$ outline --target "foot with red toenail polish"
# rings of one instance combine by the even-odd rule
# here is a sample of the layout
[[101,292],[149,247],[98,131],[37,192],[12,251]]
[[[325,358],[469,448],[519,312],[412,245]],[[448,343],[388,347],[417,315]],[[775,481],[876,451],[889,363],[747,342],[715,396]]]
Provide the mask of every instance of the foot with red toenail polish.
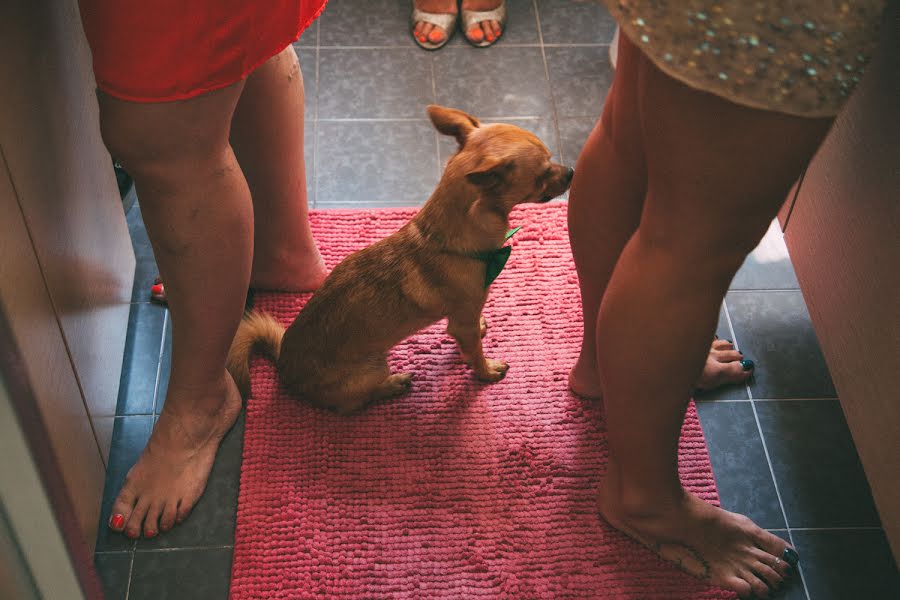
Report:
[[429,50],[435,50],[445,45],[456,26],[457,4],[456,0],[413,0],[412,31],[413,36],[420,46]]
[[462,0],[461,5],[464,32],[470,43],[480,47],[486,47],[492,45],[501,37],[506,18],[506,11],[505,0]]

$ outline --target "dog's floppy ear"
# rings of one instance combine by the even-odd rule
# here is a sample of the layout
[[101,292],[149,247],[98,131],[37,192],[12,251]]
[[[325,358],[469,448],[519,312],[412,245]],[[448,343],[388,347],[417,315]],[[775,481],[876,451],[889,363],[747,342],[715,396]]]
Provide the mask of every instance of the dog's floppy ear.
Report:
[[469,134],[480,125],[478,120],[464,112],[456,109],[448,108],[436,105],[429,105],[427,108],[428,115],[437,130],[444,135],[454,136],[462,148]]
[[488,157],[483,159],[475,168],[466,174],[466,179],[472,184],[485,189],[490,189],[495,187],[504,182],[506,176],[511,170],[513,165],[512,161],[507,159],[493,158]]

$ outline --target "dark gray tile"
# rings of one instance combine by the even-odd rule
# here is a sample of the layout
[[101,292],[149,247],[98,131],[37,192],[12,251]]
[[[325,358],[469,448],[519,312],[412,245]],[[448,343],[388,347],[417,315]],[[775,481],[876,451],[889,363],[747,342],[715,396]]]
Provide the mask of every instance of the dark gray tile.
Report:
[[838,400],[810,400],[806,401],[772,401],[755,403],[758,416],[790,527],[845,527],[876,526],[880,523],[863,470]]
[[230,581],[232,554],[232,548],[216,548],[212,549],[200,549],[136,552],[129,596],[129,600],[222,600],[228,597]]
[[799,284],[790,260],[780,227],[775,219],[758,246],[748,256],[731,283],[730,289],[799,289]]
[[615,31],[616,23],[601,2],[594,1],[576,2],[569,0],[538,0],[538,9],[544,44],[609,44],[612,40]]
[[900,577],[884,533],[880,530],[796,531],[792,532],[801,560],[801,565],[810,596],[814,600],[881,599],[900,598]]
[[[505,119],[503,120],[493,120],[488,122],[501,123],[505,123],[517,126],[533,133],[548,147],[552,155],[552,160],[559,161],[560,159],[556,137],[556,132],[551,119]],[[446,162],[458,148],[458,144],[455,139],[449,136],[440,135],[439,140],[440,159],[442,167],[447,163]]]
[[785,528],[785,523],[751,404],[747,402],[715,402],[697,403],[697,408],[709,452],[722,506],[731,511],[746,515],[760,526],[766,528]]
[[488,120],[499,117],[513,118],[522,116],[537,117],[550,117],[552,112],[550,91],[540,47],[504,47],[500,46],[486,50],[472,47],[451,47],[443,49],[434,56],[435,84],[438,104],[463,110],[482,120]]
[[240,474],[244,426],[244,416],[242,412],[235,425],[222,442],[204,492],[186,520],[175,528],[152,539],[140,539],[137,544],[137,550],[233,545]]
[[[499,41],[490,47],[480,49],[486,53],[485,58],[486,62],[490,61],[490,49],[507,45],[538,45],[540,40],[538,33],[533,0],[506,0],[507,10],[507,22]],[[459,22],[456,33],[448,45],[470,45],[463,34],[461,22]]]
[[[793,574],[786,581],[785,586],[774,595],[775,600],[807,600],[806,593],[804,587],[804,580],[799,570],[794,570]],[[770,532],[784,540],[788,545],[792,545],[787,530],[770,530]]]
[[109,530],[108,522],[112,505],[125,479],[127,472],[137,460],[147,443],[152,425],[152,416],[139,416],[117,417],[115,421],[102,503],[96,548],[97,551],[108,551],[129,550],[134,546],[134,542],[123,535]]
[[431,65],[432,55],[423,55],[415,49],[320,49],[319,54],[319,88],[318,119],[351,118],[426,118],[425,107],[434,101]]
[[583,147],[597,121],[597,118],[587,117],[558,118],[561,158],[564,163],[574,167],[581,153]]
[[743,352],[757,362],[751,389],[754,398],[811,398],[835,397],[836,393],[810,321],[804,301],[799,291],[772,291],[768,292],[729,292],[726,301],[733,326]]
[[165,402],[171,372],[172,350],[172,321],[168,314],[167,316],[164,333],[163,344],[159,367],[159,372],[154,401],[154,413],[159,414]]
[[[742,400],[750,398],[749,397],[745,383],[722,386],[712,390],[695,392],[695,399],[699,402],[704,401],[727,400]],[[720,311],[716,331],[716,336],[721,339],[730,340],[733,342],[731,330],[723,307]],[[737,340],[738,348],[741,343]]]
[[606,47],[552,47],[545,49],[549,76],[558,117],[586,117],[594,119],[599,118],[614,75],[607,58],[608,52]]
[[95,567],[102,583],[104,594],[104,600],[126,600],[132,560],[132,552],[117,552],[113,553],[95,554]]
[[319,42],[321,46],[407,46],[411,48],[417,48],[410,34],[409,23],[412,7],[410,0],[330,0],[320,18]]
[[368,122],[319,122],[317,147],[318,161],[316,180],[317,207],[404,206],[419,206],[429,197],[437,183],[439,171],[435,130],[427,120],[417,121]]
[[160,356],[161,346],[166,308],[148,303],[131,304],[117,405],[116,415],[143,414],[151,414],[153,410],[154,393]]

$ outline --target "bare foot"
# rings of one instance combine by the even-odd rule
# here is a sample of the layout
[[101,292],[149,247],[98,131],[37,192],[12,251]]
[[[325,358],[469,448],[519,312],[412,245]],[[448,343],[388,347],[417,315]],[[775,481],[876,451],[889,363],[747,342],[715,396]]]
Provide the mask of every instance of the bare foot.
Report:
[[161,531],[167,531],[185,519],[203,492],[218,449],[222,439],[234,423],[241,409],[240,395],[230,375],[224,374],[222,383],[213,393],[215,398],[222,399],[209,404],[218,408],[208,413],[176,414],[172,406],[199,406],[199,402],[180,402],[170,397],[166,403],[144,451],[129,473],[112,508],[109,527],[134,539],[142,534],[148,538],[154,537]]
[[[649,502],[626,508],[613,477],[607,476],[601,485],[600,512],[611,525],[685,571],[714,585],[734,591],[742,598],[767,598],[781,587],[796,566],[799,556],[781,539],[760,528],[745,516],[729,512],[706,503],[690,493],[682,490],[682,496],[673,502],[666,503],[655,497]],[[614,473],[616,469],[612,468],[607,472]]]
[[254,289],[287,291],[294,292],[305,292],[314,291],[319,288],[327,276],[327,272],[324,262],[318,249],[313,243],[312,247],[299,249],[293,248],[278,256],[255,256],[251,274],[250,287]]
[[[414,24],[413,34],[421,43],[429,42],[433,44],[438,44],[446,40],[450,32],[445,31],[444,29],[433,24],[419,21]],[[425,12],[445,14],[456,14],[457,10],[457,5],[456,0],[413,0],[414,7]]]
[[[743,354],[734,349],[732,342],[725,340],[715,340],[712,344],[702,373],[696,385],[697,391],[708,391],[722,386],[743,383],[753,374],[754,362],[744,358]],[[585,398],[600,398],[602,394],[594,360],[587,358],[582,353],[569,375],[569,387],[576,394]]]
[[718,339],[713,342],[702,373],[696,385],[697,390],[708,391],[722,386],[743,383],[752,375],[754,364],[752,360],[745,359],[742,353],[735,349],[733,343],[727,340]]
[[[465,33],[469,40],[477,44],[484,41],[493,42],[499,38],[502,34],[502,28],[500,22],[493,20],[487,20],[476,24],[469,28]],[[488,11],[496,9],[501,5],[501,0],[462,0],[462,9],[468,11]]]

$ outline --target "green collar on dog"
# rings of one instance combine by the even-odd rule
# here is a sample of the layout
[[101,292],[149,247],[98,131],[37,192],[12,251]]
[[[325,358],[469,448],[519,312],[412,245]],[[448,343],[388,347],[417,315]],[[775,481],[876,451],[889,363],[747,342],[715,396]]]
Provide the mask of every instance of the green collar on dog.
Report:
[[[511,253],[511,246],[503,246],[501,248],[469,254],[469,256],[485,263],[486,268],[484,288],[487,289],[495,279],[499,276],[508,260]],[[509,239],[522,228],[521,226],[508,230],[505,236],[505,240]]]

